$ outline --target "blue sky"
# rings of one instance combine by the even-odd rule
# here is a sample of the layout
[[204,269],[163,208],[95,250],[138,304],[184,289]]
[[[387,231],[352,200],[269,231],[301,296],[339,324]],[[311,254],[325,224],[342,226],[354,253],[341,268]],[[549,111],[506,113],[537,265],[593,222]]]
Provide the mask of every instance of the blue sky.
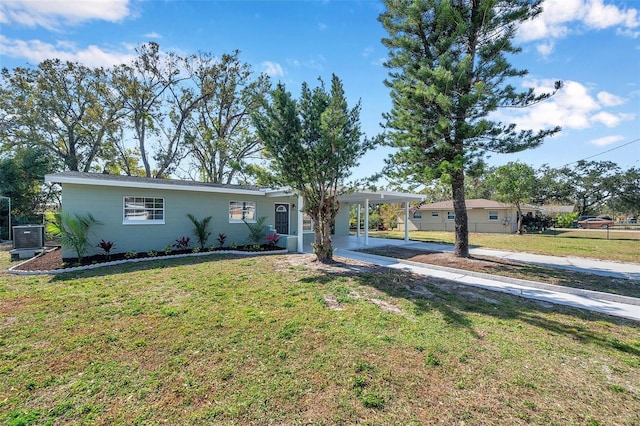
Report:
[[[368,136],[378,135],[383,114],[391,108],[388,90],[383,83],[389,72],[382,65],[387,53],[379,40],[387,35],[377,19],[384,6],[379,0],[305,1],[272,1],[74,0],[3,0],[0,4],[0,66],[9,68],[32,65],[49,58],[77,61],[90,66],[107,66],[128,61],[135,56],[134,47],[148,41],[158,42],[163,50],[187,54],[205,51],[218,55],[238,49],[242,60],[251,64],[255,71],[268,73],[274,82],[281,81],[296,95],[303,80],[315,86],[318,76],[328,82],[333,72],[341,78],[351,105],[360,99],[362,104],[361,118],[363,130]],[[543,128],[561,125],[564,131],[546,141],[542,147],[517,154],[492,156],[488,163],[498,165],[518,160],[536,167],[545,164],[557,167],[583,159],[615,161],[622,169],[640,166],[640,0],[546,0],[544,14],[520,29],[516,43],[524,50],[511,61],[518,67],[529,69],[529,76],[521,81],[523,88],[550,88],[555,80],[564,80],[565,88],[549,101],[528,109],[500,111],[495,116],[524,128]],[[379,171],[389,150],[382,147],[364,157],[354,176],[359,178]]]

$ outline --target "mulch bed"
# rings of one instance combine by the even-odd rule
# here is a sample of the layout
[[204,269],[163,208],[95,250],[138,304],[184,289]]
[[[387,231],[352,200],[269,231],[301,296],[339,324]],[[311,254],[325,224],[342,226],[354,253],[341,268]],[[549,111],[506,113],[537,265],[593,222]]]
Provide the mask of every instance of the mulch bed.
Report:
[[[167,256],[164,252],[159,252],[155,255],[151,255],[146,252],[140,252],[134,257],[127,257],[127,253],[121,253],[111,254],[108,259],[104,254],[100,255],[87,256],[83,258],[80,264],[76,258],[62,258],[62,250],[58,247],[46,249],[44,254],[28,261],[13,268],[14,270],[29,271],[50,271],[59,270],[72,267],[93,265],[103,263],[129,259],[160,258]],[[262,252],[281,251],[285,251],[285,249],[263,245],[258,251],[250,247],[242,246],[232,250],[261,253]],[[195,252],[192,250],[172,250],[168,255],[190,254]],[[199,251],[199,253],[209,253],[214,254],[219,251],[226,250],[230,250],[230,248],[219,248],[221,249],[209,250],[207,249]]]

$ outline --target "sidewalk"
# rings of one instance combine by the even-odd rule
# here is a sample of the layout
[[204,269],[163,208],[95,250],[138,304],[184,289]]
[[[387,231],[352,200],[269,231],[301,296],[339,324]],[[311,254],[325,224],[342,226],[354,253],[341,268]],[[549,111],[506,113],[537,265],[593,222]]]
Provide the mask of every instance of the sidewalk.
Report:
[[[365,247],[363,237],[349,237],[335,241],[336,255],[363,261],[394,269],[399,269],[425,276],[441,278],[463,284],[511,294],[527,298],[599,312],[614,316],[640,321],[640,299],[592,291],[477,273],[461,270],[366,254],[355,250]],[[568,258],[508,252],[484,249],[472,249],[470,254],[499,257],[507,259],[605,276],[638,280],[640,287],[640,264],[610,262],[579,258]],[[370,238],[368,247],[373,247],[386,245],[403,246],[441,252],[453,251],[452,245],[425,243],[410,241]]]

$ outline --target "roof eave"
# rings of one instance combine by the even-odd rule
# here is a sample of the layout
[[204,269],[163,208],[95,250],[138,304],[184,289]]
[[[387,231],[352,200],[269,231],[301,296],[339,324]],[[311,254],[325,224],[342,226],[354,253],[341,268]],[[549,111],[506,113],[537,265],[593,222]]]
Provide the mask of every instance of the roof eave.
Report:
[[156,189],[180,191],[198,192],[221,193],[244,195],[254,195],[265,196],[267,192],[259,190],[203,186],[199,186],[162,183],[162,179],[158,179],[158,182],[138,182],[111,180],[101,180],[79,177],[52,175],[45,175],[45,183],[71,184],[130,188],[145,189]]

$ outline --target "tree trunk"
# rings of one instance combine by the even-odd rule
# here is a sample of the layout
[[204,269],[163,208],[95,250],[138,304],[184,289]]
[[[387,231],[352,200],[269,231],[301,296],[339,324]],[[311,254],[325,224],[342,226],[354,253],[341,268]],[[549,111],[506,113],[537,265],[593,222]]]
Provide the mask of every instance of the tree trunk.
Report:
[[516,204],[517,210],[517,214],[518,218],[517,223],[517,229],[516,233],[519,235],[522,234],[523,220],[523,216],[520,205],[518,204]]
[[335,197],[330,197],[323,200],[318,212],[317,218],[314,218],[314,228],[315,240],[312,246],[318,261],[325,263],[333,263],[333,251],[331,237],[331,226],[334,220],[338,210],[338,206],[334,205],[335,201]]
[[453,205],[455,217],[455,238],[454,255],[458,257],[469,257],[468,226],[468,221],[464,190],[464,171],[462,170],[453,172],[452,177]]

